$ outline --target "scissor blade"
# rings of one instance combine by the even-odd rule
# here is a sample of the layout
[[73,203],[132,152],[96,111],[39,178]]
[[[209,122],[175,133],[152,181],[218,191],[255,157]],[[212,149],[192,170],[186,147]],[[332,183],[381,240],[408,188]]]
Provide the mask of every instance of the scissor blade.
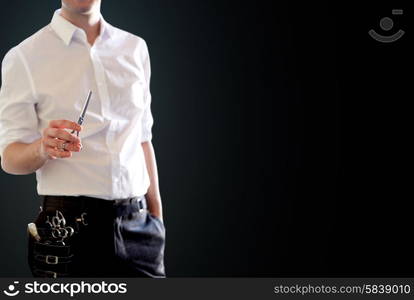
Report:
[[91,99],[92,91],[90,90],[89,92],[83,108],[82,111],[82,112],[79,119],[82,122],[80,123],[79,124],[80,126],[83,121],[83,119],[86,113],[87,108],[90,100]]
[[[80,115],[77,123],[80,125],[82,125],[84,117],[86,113],[87,108],[92,94],[92,93],[91,89],[88,94],[87,98],[85,102],[82,110],[81,115]],[[75,131],[76,130],[72,130],[71,134],[73,134]],[[77,130],[77,136],[79,136],[79,132]]]

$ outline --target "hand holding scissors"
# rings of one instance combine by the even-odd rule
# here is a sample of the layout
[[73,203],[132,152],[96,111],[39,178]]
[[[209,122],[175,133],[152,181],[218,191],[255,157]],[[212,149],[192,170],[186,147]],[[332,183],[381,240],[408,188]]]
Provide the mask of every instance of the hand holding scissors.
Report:
[[[72,157],[72,152],[79,152],[82,147],[79,137],[79,132],[82,128],[80,126],[83,122],[85,115],[92,93],[90,90],[77,123],[67,120],[53,120],[49,122],[49,126],[43,130],[43,134],[40,140],[40,155],[43,157],[52,159]],[[70,133],[64,129],[72,129],[72,133]],[[72,135],[76,130],[77,136]]]

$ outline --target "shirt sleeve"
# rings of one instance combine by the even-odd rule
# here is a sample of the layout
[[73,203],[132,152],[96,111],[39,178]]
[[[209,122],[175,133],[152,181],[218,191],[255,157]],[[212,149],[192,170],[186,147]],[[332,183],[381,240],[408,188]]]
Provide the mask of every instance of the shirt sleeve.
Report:
[[150,84],[151,70],[149,53],[147,45],[143,39],[143,48],[142,61],[144,73],[145,80],[144,103],[144,110],[142,120],[142,129],[141,142],[146,142],[152,140],[152,127],[154,122],[151,110],[151,101],[152,99],[150,89]]
[[16,142],[31,143],[42,136],[38,131],[38,120],[35,105],[36,104],[33,83],[30,78],[27,67],[24,63],[22,55],[18,48],[14,47],[8,51],[2,62],[1,72],[2,76],[2,83],[0,91],[0,154],[2,158],[4,150],[11,142]]

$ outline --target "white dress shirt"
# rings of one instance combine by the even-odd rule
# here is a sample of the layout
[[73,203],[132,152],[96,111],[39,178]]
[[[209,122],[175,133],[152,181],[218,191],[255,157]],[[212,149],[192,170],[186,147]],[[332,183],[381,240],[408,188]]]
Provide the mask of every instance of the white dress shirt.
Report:
[[16,141],[30,143],[40,138],[43,130],[51,120],[62,119],[77,121],[89,90],[93,92],[79,136],[83,146],[81,152],[73,152],[71,158],[59,158],[47,161],[45,165],[36,171],[37,189],[39,195],[82,195],[110,200],[143,195],[147,192],[150,183],[141,142],[151,141],[153,120],[150,108],[151,98],[150,87],[150,63],[148,49],[145,41],[139,37],[110,25],[101,17],[101,32],[91,48],[83,29],[77,27],[61,16],[60,9],[55,11],[52,22],[8,51],[2,62],[2,84],[0,92],[0,156],[8,144]]

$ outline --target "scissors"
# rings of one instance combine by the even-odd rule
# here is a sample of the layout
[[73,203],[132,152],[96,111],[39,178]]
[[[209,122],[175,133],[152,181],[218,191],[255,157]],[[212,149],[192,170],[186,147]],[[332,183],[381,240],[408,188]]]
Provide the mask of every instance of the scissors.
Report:
[[[87,109],[92,93],[92,92],[90,89],[87,98],[85,102],[82,110],[78,120],[77,124],[82,125],[85,115]],[[72,130],[71,134],[73,134],[75,131],[76,130]],[[77,131],[77,136],[79,136],[79,131]]]
[[51,218],[51,220],[50,221],[50,216],[47,216],[47,218],[46,222],[50,227],[52,230],[52,234],[53,238],[57,239],[61,239],[57,242],[59,242],[63,245],[65,245],[66,244],[62,241],[65,239],[73,235],[74,233],[74,229],[70,226],[66,226],[66,221],[62,213],[58,210],[56,210],[56,215]]

